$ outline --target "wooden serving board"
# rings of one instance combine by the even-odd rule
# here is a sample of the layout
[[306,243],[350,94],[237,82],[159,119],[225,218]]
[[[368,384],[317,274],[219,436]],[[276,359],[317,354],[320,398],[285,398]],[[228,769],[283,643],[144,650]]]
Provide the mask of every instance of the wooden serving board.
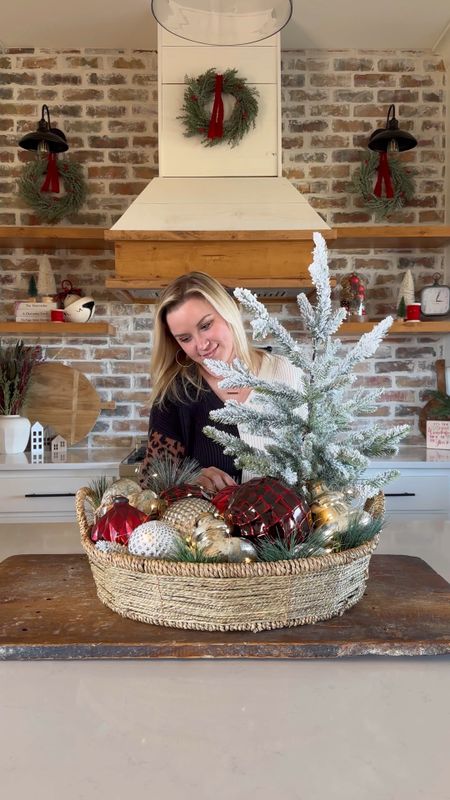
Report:
[[34,367],[27,398],[22,410],[22,414],[30,419],[31,423],[38,421],[43,425],[50,425],[55,431],[66,439],[69,445],[79,442],[91,431],[97,420],[102,406],[100,397],[86,376],[74,368],[57,363],[43,363]]
[[0,660],[67,659],[194,659],[229,658],[272,659],[277,658],[300,659],[366,656],[433,656],[450,654],[450,584],[421,559],[403,555],[373,555],[370,564],[370,573],[365,594],[359,603],[342,615],[316,624],[257,633],[243,632],[210,632],[160,627],[121,617],[100,602],[86,556],[71,554],[14,555],[0,564]]

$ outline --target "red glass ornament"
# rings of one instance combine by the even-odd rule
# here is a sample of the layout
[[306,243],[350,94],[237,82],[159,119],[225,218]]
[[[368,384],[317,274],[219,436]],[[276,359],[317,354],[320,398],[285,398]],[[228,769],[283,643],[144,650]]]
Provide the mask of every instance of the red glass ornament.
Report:
[[234,493],[240,488],[239,485],[233,485],[229,486],[225,486],[215,494],[211,501],[221,514],[223,514],[227,508]]
[[285,538],[295,532],[299,541],[303,541],[309,534],[312,526],[312,518],[310,509],[305,500],[291,488],[271,477],[264,477],[253,479],[239,486],[231,498],[227,508],[224,513],[224,518],[228,525],[238,526],[239,535],[251,539],[268,536]]
[[191,484],[183,484],[178,486],[174,486],[161,492],[159,497],[162,499],[169,505],[177,501],[186,497],[196,497],[208,500],[210,500],[211,496],[204,488],[199,485]]
[[92,530],[91,537],[92,541],[104,540],[114,542],[123,545],[127,545],[130,534],[137,527],[144,522],[148,521],[149,517],[138,509],[130,505],[126,497],[119,496],[114,498],[112,507],[106,512],[94,526]]

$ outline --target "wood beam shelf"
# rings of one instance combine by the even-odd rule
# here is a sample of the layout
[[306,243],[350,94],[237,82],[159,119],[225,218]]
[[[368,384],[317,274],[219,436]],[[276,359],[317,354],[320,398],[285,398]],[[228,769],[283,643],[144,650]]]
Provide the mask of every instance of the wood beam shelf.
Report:
[[439,248],[450,244],[450,225],[423,226],[407,225],[388,225],[366,226],[357,226],[339,227],[335,229],[337,235],[335,239],[330,239],[327,243],[329,249],[364,249],[371,248],[384,249],[388,248],[399,249],[418,249]]
[[0,322],[0,335],[14,335],[71,336],[93,337],[102,336],[115,336],[115,329],[111,324],[102,322],[90,323],[78,323],[36,322]]
[[0,226],[0,247],[23,248],[64,249],[78,249],[109,250],[113,248],[113,244],[105,240],[105,229],[101,227],[84,226]]
[[[433,334],[440,335],[450,333],[450,318],[443,319],[405,322],[401,320],[395,320],[386,335],[416,336]],[[351,321],[342,324],[337,333],[338,337],[345,336],[353,336],[358,337],[362,334],[371,331],[380,320],[369,320],[365,322]]]

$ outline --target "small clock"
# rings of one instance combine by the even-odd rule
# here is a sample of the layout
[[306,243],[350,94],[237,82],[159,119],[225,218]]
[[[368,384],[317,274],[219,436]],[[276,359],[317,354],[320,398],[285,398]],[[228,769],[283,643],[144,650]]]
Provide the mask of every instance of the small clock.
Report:
[[450,309],[450,287],[448,286],[439,284],[439,280],[441,276],[438,272],[433,275],[434,281],[432,285],[424,287],[421,292],[421,311],[424,316],[442,316],[448,314]]

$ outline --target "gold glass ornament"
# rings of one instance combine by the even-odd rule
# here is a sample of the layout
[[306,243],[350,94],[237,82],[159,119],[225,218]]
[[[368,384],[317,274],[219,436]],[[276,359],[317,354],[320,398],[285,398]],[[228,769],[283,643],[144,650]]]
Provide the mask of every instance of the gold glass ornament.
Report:
[[192,534],[192,539],[193,543],[201,545],[204,540],[206,544],[210,533],[218,534],[219,533],[224,536],[230,536],[231,530],[227,525],[222,517],[215,511],[214,513],[208,512],[201,514],[197,521]]
[[140,488],[136,481],[129,478],[123,478],[114,482],[107,488],[102,497],[101,506],[107,506],[111,504],[116,496],[121,496],[125,497],[128,499],[130,495],[140,491]]
[[323,484],[318,483],[313,485],[310,489],[312,499],[311,508],[314,527],[317,528],[331,524],[335,526],[334,530],[344,530],[348,525],[349,516],[351,508],[345,499],[345,495],[341,492],[328,490]]
[[[225,536],[219,532],[209,532],[198,546],[206,556],[216,557],[224,561],[237,563],[255,561],[257,557],[256,551],[253,545],[247,540],[237,537]],[[207,539],[209,540],[209,544],[203,544]]]
[[199,548],[205,556],[218,558],[223,561],[234,562],[252,561],[256,560],[256,551],[253,545],[245,539],[230,536],[230,529],[221,516],[215,510],[215,513],[205,513],[200,516],[193,530],[191,541],[192,545]]
[[142,511],[149,516],[154,518],[158,517],[162,509],[165,509],[165,505],[158,497],[154,491],[147,489],[148,490],[138,491],[128,496],[128,500],[131,505]]
[[164,513],[161,519],[168,524],[176,528],[185,539],[191,539],[198,519],[206,512],[214,513],[215,508],[211,502],[195,497],[187,497],[171,504]]

